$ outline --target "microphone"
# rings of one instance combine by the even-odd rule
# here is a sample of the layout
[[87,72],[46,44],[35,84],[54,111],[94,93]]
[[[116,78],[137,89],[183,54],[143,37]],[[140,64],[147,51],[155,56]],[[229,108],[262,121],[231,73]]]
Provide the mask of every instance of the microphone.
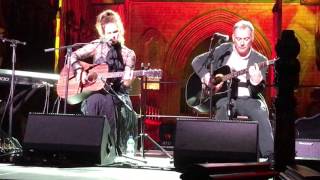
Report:
[[98,42],[99,43],[105,44],[103,43],[105,43],[109,45],[110,46],[116,43],[113,39],[109,38],[100,38]]
[[0,36],[0,40],[2,40],[2,42],[8,42],[14,44],[18,44],[25,45],[28,43],[19,40],[13,39],[9,39],[1,37]]
[[107,43],[111,41],[111,39],[104,38],[100,38],[99,41],[101,43]]
[[221,39],[221,40],[225,41],[225,42],[229,40],[229,36],[224,34],[218,33],[219,32],[213,34],[213,38]]

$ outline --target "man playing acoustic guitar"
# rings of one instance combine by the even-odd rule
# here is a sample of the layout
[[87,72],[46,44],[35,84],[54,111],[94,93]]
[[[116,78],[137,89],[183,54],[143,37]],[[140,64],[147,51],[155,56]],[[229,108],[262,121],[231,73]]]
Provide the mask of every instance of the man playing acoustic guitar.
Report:
[[[249,21],[241,20],[234,25],[233,30],[232,39],[233,43],[224,43],[217,47],[210,58],[208,60],[209,52],[200,55],[195,58],[192,63],[192,66],[195,72],[201,79],[204,88],[214,89],[213,97],[219,94],[220,98],[214,101],[215,119],[220,120],[232,119],[235,115],[248,116],[249,119],[258,122],[259,142],[259,148],[261,156],[272,160],[273,148],[274,143],[273,141],[272,128],[269,120],[268,109],[261,92],[265,89],[266,69],[258,65],[268,60],[253,48],[252,45],[254,38],[254,27]],[[247,68],[248,73],[244,73],[231,79],[231,87],[229,88],[228,81],[216,82],[218,78],[222,74],[226,75],[231,72],[236,72]],[[211,79],[210,69],[214,71]],[[232,92],[228,94],[228,89]],[[220,73],[221,69],[225,69]]]
[[[124,45],[124,28],[120,16],[115,12],[111,10],[106,10],[97,15],[96,25],[96,29],[100,35],[100,39],[92,41],[93,42],[73,52],[70,59],[71,64],[76,76],[77,80],[84,86],[92,84],[90,80],[91,78],[80,60],[91,58],[93,59],[93,64],[106,64],[109,72],[123,72],[123,77],[107,79],[107,85],[101,90],[93,93],[82,102],[81,111],[86,115],[94,115],[105,116],[109,123],[111,130],[111,135],[115,140],[118,153],[124,152],[126,147],[126,142],[130,134],[131,135],[135,136],[137,131],[137,120],[134,112],[127,108],[131,103],[128,93],[128,89],[133,81],[133,70],[135,66],[136,58],[135,52]],[[119,99],[120,96],[126,105]]]

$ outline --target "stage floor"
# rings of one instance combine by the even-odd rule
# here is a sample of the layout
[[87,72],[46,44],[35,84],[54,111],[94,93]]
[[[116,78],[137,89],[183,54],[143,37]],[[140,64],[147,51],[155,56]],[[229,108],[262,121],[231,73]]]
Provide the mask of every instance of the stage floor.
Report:
[[158,179],[179,180],[181,173],[175,171],[174,169],[173,160],[168,157],[148,157],[146,154],[144,158],[140,157],[135,157],[136,160],[134,160],[122,157],[117,157],[114,163],[110,165],[106,166],[80,167],[55,167],[45,166],[45,167],[29,165],[25,166],[6,163],[0,164],[0,179],[10,179],[43,180],[43,179],[58,180],[76,179],[79,180],[89,179],[128,180],[154,180]]

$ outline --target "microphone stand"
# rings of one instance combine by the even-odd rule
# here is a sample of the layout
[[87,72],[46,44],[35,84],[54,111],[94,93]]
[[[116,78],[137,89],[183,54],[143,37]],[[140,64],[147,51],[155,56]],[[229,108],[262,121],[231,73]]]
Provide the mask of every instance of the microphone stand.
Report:
[[[140,102],[140,114],[141,112],[140,119],[140,133],[138,137],[136,138],[140,138],[140,151],[142,158],[145,158],[144,139],[146,138],[152,142],[158,148],[171,160],[174,158],[161,146],[153,139],[146,133],[144,131],[145,126],[144,125],[144,121],[145,121],[147,116],[146,113],[146,109],[147,101],[146,103],[147,97],[146,98],[147,89],[146,91],[148,81],[147,77],[143,76],[142,78],[141,76],[140,89],[141,87]],[[150,62],[146,67],[142,62],[141,66],[144,70],[148,69],[150,65]]]
[[232,106],[231,95],[232,91],[231,87],[232,83],[231,81],[233,80],[228,80],[226,81],[227,85],[227,101],[228,99],[226,117],[229,119],[227,120],[232,120],[232,115],[233,115],[231,110]]
[[[116,92],[109,83],[108,83],[106,78],[101,78],[101,81],[105,83],[104,84],[107,86],[107,90],[106,88],[103,89],[107,92],[111,92],[111,94],[115,96],[118,100],[124,104],[126,108],[128,108],[129,111],[133,112],[136,117],[138,117],[138,115],[134,110],[121,96],[121,95]],[[146,161],[130,157],[126,155],[122,155],[124,154],[120,155],[122,156],[129,159],[141,162],[146,164],[148,162]]]
[[101,78],[102,82],[107,86],[107,89],[104,88],[104,89],[107,93],[109,91],[113,94],[111,95],[115,95],[115,98],[116,96],[118,100],[124,104],[126,108],[127,108],[137,116],[138,115],[128,103],[122,99],[121,95],[118,94],[107,81],[107,79],[105,78]]
[[210,91],[209,95],[210,93],[209,106],[209,117],[210,119],[213,118],[213,109],[212,105],[213,101],[213,84],[211,83],[215,83],[213,81],[214,77],[213,79],[214,74],[213,61],[213,54],[215,50],[220,44],[224,42],[224,40],[222,39],[218,39],[216,43],[215,43],[213,48],[211,48],[212,40],[215,38],[211,38],[210,47],[210,51],[205,64],[210,60],[211,61],[210,64],[210,82],[211,88],[210,86]]
[[12,127],[13,109],[13,100],[15,85],[15,72],[16,54],[16,48],[18,44],[25,45],[26,45],[26,42],[19,41],[19,40],[3,38],[1,36],[0,38],[2,41],[3,42],[9,42],[11,47],[12,47],[12,70],[11,77],[10,90],[8,99],[9,107],[9,125],[8,134],[10,139],[12,136]]
[[67,54],[66,52],[65,60],[64,64],[67,65],[67,74],[65,78],[65,97],[63,113],[66,114],[67,112],[67,103],[68,95],[69,81],[71,65],[70,60],[73,46],[74,47],[76,47],[86,45],[90,43],[76,43],[72,45],[63,46],[58,48],[52,48],[44,49],[45,52],[51,52],[57,50],[62,50],[67,49]]
[[[2,40],[2,42],[8,42],[10,43],[10,47],[12,47],[12,70],[11,77],[10,90],[7,102],[8,105],[9,103],[9,120],[8,135],[9,141],[14,144],[11,145],[15,146],[15,145],[19,146],[18,149],[22,147],[21,146],[16,139],[14,143],[12,140],[13,140],[12,135],[12,128],[13,110],[13,100],[15,85],[15,72],[16,54],[16,49],[18,44],[25,45],[26,45],[26,42],[18,41],[20,40],[10,39],[0,37],[0,40]],[[14,148],[17,149],[17,148],[18,147]],[[13,153],[15,153],[14,151]],[[5,112],[4,113],[5,115]]]
[[[213,43],[212,43],[214,39],[214,38],[213,36],[210,40],[210,43],[208,51],[209,51],[209,55],[207,57],[205,61],[202,65],[201,68],[196,72],[199,73],[205,66],[206,68],[206,64],[207,65],[209,60],[213,58],[212,57],[214,50],[212,50],[216,48],[212,48],[211,48]],[[214,46],[216,47],[216,45]]]

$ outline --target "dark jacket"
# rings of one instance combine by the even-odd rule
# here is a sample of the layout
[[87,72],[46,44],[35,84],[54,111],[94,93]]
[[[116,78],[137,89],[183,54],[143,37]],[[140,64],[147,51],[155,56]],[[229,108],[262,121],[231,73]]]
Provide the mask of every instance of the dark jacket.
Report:
[[[211,63],[212,63],[212,67],[213,71],[214,71],[223,66],[226,65],[227,62],[233,50],[232,43],[223,43],[214,50],[214,51],[201,54],[194,58],[192,62],[192,66],[195,72],[201,79],[206,73],[210,72]],[[257,85],[255,86],[251,84],[249,80],[249,76],[247,76],[247,84],[251,97],[255,98],[259,97],[257,95],[263,91],[265,87],[265,84],[267,68],[265,66],[264,68],[260,68],[263,76],[263,81]],[[259,63],[267,60],[267,58],[252,48],[247,67],[254,65],[255,63]],[[232,87],[234,92],[237,86],[237,85]],[[232,93],[235,94],[237,93]]]

